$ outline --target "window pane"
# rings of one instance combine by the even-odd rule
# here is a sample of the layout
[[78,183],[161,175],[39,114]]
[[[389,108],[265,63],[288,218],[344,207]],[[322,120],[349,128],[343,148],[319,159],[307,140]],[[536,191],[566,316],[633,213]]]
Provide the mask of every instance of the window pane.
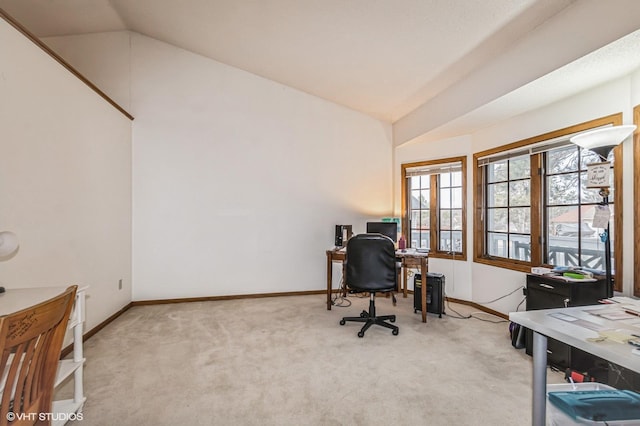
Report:
[[530,227],[531,223],[530,212],[530,208],[526,207],[527,208],[509,208],[509,232],[522,233],[527,233],[527,234],[531,232]]
[[462,172],[460,171],[456,172],[451,173],[451,180],[452,178],[451,186],[462,186]]
[[440,233],[440,235],[439,250],[446,251],[450,251],[451,249],[451,232],[449,231],[445,231]]
[[507,232],[508,208],[500,208],[498,209],[488,209],[487,227],[489,231]]
[[551,235],[559,237],[577,237],[579,234],[579,228],[578,224],[581,218],[578,216],[582,216],[579,211],[578,206],[567,206],[565,207],[551,207],[547,209],[548,213],[548,221],[550,225]]
[[440,186],[443,187],[450,187],[451,185],[450,173],[441,173],[439,177],[440,177]]
[[451,233],[452,239],[452,248],[451,250],[455,252],[462,252],[462,232],[458,231],[454,231]]
[[508,256],[508,235],[500,233],[488,233],[488,244],[487,251],[489,255],[507,258]]
[[418,248],[430,248],[430,241],[429,232],[411,231],[411,247]]
[[587,256],[591,257],[594,253],[593,248],[597,247],[597,233],[590,225],[593,216],[594,206],[573,206],[547,208],[549,226],[548,235],[548,245],[547,262],[553,265],[564,266],[595,265],[598,261],[593,259],[581,264],[580,251]]
[[[587,188],[587,172],[582,172],[580,177],[581,179],[581,203],[598,203],[602,201],[602,197],[599,194],[599,188]],[[613,191],[610,191],[610,195],[609,199],[612,200]]]
[[420,182],[421,176],[412,176],[411,178],[410,176],[411,189],[420,189]]
[[487,165],[487,180],[489,183],[503,181],[507,181],[507,160],[498,162]]
[[548,185],[547,189],[548,193],[548,197],[547,201],[549,205],[574,204],[578,202],[578,173],[571,173],[567,174],[550,176],[547,179]]
[[451,229],[454,230],[462,230],[462,210],[460,209],[453,209],[455,210],[451,210]]
[[422,210],[420,213],[421,219],[420,217],[420,221],[419,228],[425,230],[429,230],[430,228],[430,210]]
[[451,207],[456,208],[462,208],[463,203],[462,196],[462,188],[452,188],[451,193]]
[[[580,238],[581,248],[581,265],[591,268],[598,269],[603,271],[605,270],[604,255],[604,244],[601,240],[599,233],[594,231],[592,235],[582,234]],[[613,240],[612,242],[612,258],[613,256]]]
[[527,156],[515,158],[509,160],[509,179],[513,180],[518,179],[526,178],[530,177],[530,158],[527,154]]
[[587,165],[593,163],[598,163],[603,161],[599,155],[589,150],[583,149],[581,149],[581,165],[580,163],[581,170],[585,170],[587,169]]
[[528,235],[525,236],[521,235],[510,235],[509,258],[518,260],[527,261],[531,261],[530,236]]
[[530,180],[518,180],[520,181],[510,182],[509,185],[509,206],[530,206]]
[[578,170],[578,156],[579,150],[577,145],[569,145],[568,146],[548,151],[547,156],[547,173],[550,174],[565,172],[576,171]]
[[451,189],[449,188],[441,188],[440,191],[440,208],[451,208]]
[[500,207],[507,206],[508,196],[508,183],[500,183],[498,184],[492,184],[488,185],[487,204],[488,207]]
[[411,204],[410,208],[413,209],[419,209],[420,207],[420,190],[412,190],[411,193],[411,198],[410,202]]
[[425,191],[424,189],[419,192],[421,192],[420,197],[420,207],[423,208],[429,208],[430,206],[430,190],[426,189]]
[[449,210],[441,210],[440,213],[440,229],[443,230],[450,230],[451,228],[451,211]]
[[412,229],[416,229],[420,228],[420,211],[418,210],[412,210],[411,213],[411,227]]

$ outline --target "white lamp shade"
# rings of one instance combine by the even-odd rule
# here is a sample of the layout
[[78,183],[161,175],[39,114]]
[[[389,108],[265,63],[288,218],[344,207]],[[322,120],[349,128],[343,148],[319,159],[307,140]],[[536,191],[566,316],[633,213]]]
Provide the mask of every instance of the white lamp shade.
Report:
[[4,232],[0,232],[0,257],[4,257],[8,256],[12,254],[17,250],[18,246],[18,240],[16,235],[12,232],[6,231],[2,231]]
[[636,128],[636,125],[621,125],[611,127],[601,128],[581,133],[570,138],[570,142],[578,145],[585,149],[591,150],[599,155],[606,161],[608,155],[611,150],[631,135]]

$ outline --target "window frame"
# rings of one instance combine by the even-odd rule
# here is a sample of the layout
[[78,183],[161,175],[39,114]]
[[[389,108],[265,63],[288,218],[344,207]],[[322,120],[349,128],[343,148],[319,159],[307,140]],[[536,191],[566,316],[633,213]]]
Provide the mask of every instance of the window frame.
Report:
[[467,261],[467,157],[463,156],[446,158],[408,163],[401,164],[401,200],[402,222],[402,233],[407,241],[407,246],[410,247],[411,241],[410,225],[411,211],[408,199],[410,192],[410,180],[407,175],[407,170],[413,168],[435,166],[450,163],[460,163],[462,185],[461,189],[462,195],[462,227],[461,231],[462,235],[462,252],[454,252],[439,250],[440,226],[440,204],[439,199],[440,185],[437,173],[430,176],[430,206],[429,210],[430,224],[429,238],[430,246],[429,256],[435,258],[441,258]]
[[[522,272],[530,272],[532,266],[549,266],[543,264],[544,252],[544,239],[543,230],[545,213],[543,213],[544,203],[544,194],[542,170],[542,153],[530,154],[531,168],[531,182],[530,186],[531,196],[531,262],[512,259],[496,258],[487,254],[486,233],[484,216],[485,208],[484,178],[483,167],[478,165],[481,158],[524,148],[534,144],[607,125],[622,125],[622,112],[610,115],[568,127],[529,138],[473,154],[473,206],[474,212],[473,227],[473,262],[479,263]],[[614,241],[615,265],[616,274],[614,281],[615,290],[622,291],[622,215],[615,215],[612,224],[616,237]],[[622,206],[622,196],[623,192],[622,183],[623,154],[621,144],[613,150],[615,160],[614,165],[614,183],[615,187],[613,203],[617,206]]]

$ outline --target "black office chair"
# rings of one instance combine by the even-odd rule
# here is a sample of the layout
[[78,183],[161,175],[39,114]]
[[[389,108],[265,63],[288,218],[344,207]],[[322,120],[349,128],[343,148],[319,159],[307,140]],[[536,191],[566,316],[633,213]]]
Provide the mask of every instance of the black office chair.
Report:
[[396,315],[376,316],[375,301],[375,292],[391,292],[397,289],[397,275],[394,242],[389,238],[380,234],[359,234],[348,240],[346,251],[346,270],[345,283],[352,293],[365,292],[370,292],[369,311],[363,310],[359,317],[345,317],[340,321],[340,325],[345,325],[346,321],[364,322],[364,325],[357,336],[363,338],[366,330],[374,324],[392,329],[392,335],[398,335],[398,327],[388,323],[385,321],[395,322]]

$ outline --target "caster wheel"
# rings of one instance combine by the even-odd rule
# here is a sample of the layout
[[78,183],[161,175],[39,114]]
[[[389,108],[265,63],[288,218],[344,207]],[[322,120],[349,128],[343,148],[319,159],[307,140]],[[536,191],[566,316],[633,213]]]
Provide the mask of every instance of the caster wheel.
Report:
[[345,325],[346,323],[347,322],[343,319],[344,320],[340,320],[339,324],[341,325]]
[[390,322],[394,323],[396,321],[395,316],[394,318],[390,318]]
[[392,330],[392,334],[397,336],[399,332],[399,330],[395,329],[396,330]]
[[368,315],[368,313],[367,312],[363,310],[360,314],[361,319],[362,318],[366,318]]
[[358,332],[358,337],[362,338],[364,337],[364,333],[362,332]]

